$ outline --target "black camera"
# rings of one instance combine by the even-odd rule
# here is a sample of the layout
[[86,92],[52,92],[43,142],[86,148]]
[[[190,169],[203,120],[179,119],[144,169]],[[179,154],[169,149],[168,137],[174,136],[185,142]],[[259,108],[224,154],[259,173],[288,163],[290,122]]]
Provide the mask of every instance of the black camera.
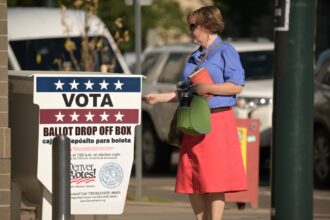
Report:
[[177,83],[177,89],[178,95],[180,102],[180,106],[183,107],[189,107],[192,96],[191,84],[190,81],[184,80],[186,81],[181,81]]

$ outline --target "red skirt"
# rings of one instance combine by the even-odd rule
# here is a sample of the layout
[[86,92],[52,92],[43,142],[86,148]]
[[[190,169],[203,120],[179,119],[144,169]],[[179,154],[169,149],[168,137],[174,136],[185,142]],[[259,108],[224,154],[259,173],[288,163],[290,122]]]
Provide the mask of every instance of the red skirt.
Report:
[[205,135],[199,136],[184,135],[181,143],[180,154],[177,173],[175,193],[200,193],[223,192],[231,192],[247,190],[247,180],[243,165],[235,118],[232,109],[211,114],[211,119],[212,129],[210,133]]

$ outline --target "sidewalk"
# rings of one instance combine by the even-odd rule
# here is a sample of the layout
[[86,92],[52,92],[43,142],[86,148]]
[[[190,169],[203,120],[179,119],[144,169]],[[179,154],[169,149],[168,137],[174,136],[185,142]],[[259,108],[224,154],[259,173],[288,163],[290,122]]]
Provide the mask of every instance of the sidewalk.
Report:
[[[174,178],[169,177],[161,178],[150,178],[146,177],[144,180],[143,195],[147,198],[148,202],[143,201],[141,202],[128,200],[126,203],[123,215],[100,216],[96,217],[92,216],[76,216],[74,220],[144,220],[190,220],[195,219],[187,197],[185,195],[175,194],[173,191],[173,184]],[[270,199],[271,193],[269,187],[259,187],[259,209],[252,209],[248,206],[242,210],[237,209],[236,203],[227,203],[224,214],[223,220],[241,219],[242,220],[271,220],[270,209]],[[314,190],[314,220],[323,220],[330,219],[330,213],[329,209],[330,205],[330,191],[324,191]],[[135,181],[133,177],[128,192],[134,195],[135,187]]]
[[[131,219],[138,220],[190,220],[194,219],[192,211],[189,204],[185,203],[162,203],[140,202],[135,202],[127,201],[123,215],[99,216],[98,217],[92,216],[75,216],[74,220],[133,220]],[[223,220],[231,220],[235,219],[246,220],[270,220],[270,210],[261,208],[257,209],[249,209],[240,210],[233,208],[226,208],[224,212]],[[314,213],[314,217],[313,220],[326,220],[330,219],[330,214],[320,214]]]
[[[157,197],[159,201],[145,202],[132,201],[128,200],[126,202],[125,209],[123,215],[94,216],[90,215],[81,215],[72,217],[72,220],[147,220],[190,220],[194,219],[191,207],[186,197],[182,195],[174,194],[171,187],[167,186],[158,186],[151,187],[157,189],[158,189],[158,196],[167,196],[167,199],[163,198],[163,201]],[[247,208],[239,211],[234,203],[227,203],[225,208],[223,220],[231,220],[235,219],[246,220],[270,220],[270,192],[268,187],[261,187],[259,193],[259,208],[255,209]],[[313,220],[330,220],[330,191],[322,191],[314,190],[314,216]],[[30,210],[32,211],[23,215],[21,219],[35,219],[35,215],[31,215],[34,210]],[[156,191],[150,191],[148,187],[144,187],[144,193],[153,193]],[[173,199],[183,200],[183,202],[179,202]],[[167,192],[160,193],[162,191],[168,191]],[[133,190],[131,186],[129,190]],[[163,180],[162,182],[167,182]]]
[[[188,203],[179,203],[175,202],[171,203],[161,203],[139,202],[134,202],[128,201],[126,204],[124,214],[117,216],[96,217],[90,216],[75,216],[74,220],[130,220],[146,220],[144,219],[153,220],[190,220],[194,219],[191,207]],[[256,210],[248,209],[244,210],[232,209],[233,208],[227,209],[226,207],[224,214],[223,220],[239,219],[242,220],[270,220],[270,215],[269,210],[265,209],[254,209]]]

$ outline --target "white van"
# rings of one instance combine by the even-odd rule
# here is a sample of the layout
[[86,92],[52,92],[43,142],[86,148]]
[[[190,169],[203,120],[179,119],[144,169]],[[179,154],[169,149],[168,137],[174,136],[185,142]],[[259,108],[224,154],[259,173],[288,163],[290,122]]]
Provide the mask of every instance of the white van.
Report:
[[[82,11],[78,10],[62,10],[59,8],[8,8],[8,70],[63,70],[82,71],[86,69],[82,63],[81,43],[84,35],[85,18],[86,14]],[[103,22],[96,16],[92,16],[88,21],[89,30],[87,35],[89,39],[89,61],[92,65],[89,71],[93,71],[97,72],[104,71],[127,74],[131,73],[113,38]]]
[[[8,47],[9,91],[9,125],[11,129],[12,139],[12,183],[16,185],[15,192],[14,203],[20,204],[19,198],[22,196],[27,203],[35,205],[41,202],[42,193],[40,184],[37,178],[37,159],[38,121],[39,123],[38,107],[33,104],[33,78],[29,77],[32,71],[39,70],[37,71],[61,70],[84,71],[81,61],[81,53],[80,47],[84,30],[84,23],[85,13],[77,10],[67,10],[63,14],[60,9],[52,8],[8,8]],[[89,42],[93,43],[102,44],[99,48],[92,50],[91,57],[93,65],[92,71],[99,72],[104,66],[109,67],[108,72],[127,74],[131,73],[116,45],[113,38],[101,20],[94,15],[89,22],[90,31],[88,32]],[[66,48],[74,48],[75,45],[77,50],[72,50],[71,55]]]

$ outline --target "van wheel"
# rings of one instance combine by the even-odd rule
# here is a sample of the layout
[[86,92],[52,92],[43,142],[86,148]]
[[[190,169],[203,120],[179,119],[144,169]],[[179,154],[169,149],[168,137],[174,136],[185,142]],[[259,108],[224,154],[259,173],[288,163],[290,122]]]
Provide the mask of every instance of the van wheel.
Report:
[[330,139],[325,130],[321,129],[316,129],[314,133],[314,178],[315,186],[320,187],[329,187],[330,181]]
[[143,164],[143,170],[147,173],[164,172],[168,171],[171,161],[171,152],[172,152],[171,148],[167,146],[159,140],[159,139],[152,124],[149,120],[147,120],[143,122],[142,144],[143,154],[142,152]]

